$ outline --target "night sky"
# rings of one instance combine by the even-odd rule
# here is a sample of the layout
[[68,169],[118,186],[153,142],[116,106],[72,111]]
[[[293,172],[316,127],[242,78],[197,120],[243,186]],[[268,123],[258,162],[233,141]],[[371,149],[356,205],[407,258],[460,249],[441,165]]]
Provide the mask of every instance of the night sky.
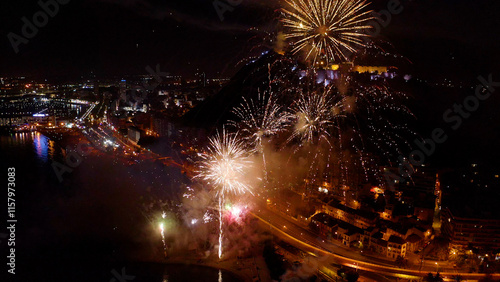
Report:
[[[265,42],[265,32],[275,32],[279,5],[278,0],[244,0],[231,11],[224,14],[224,21],[220,20],[211,0],[176,0],[162,1],[140,0],[72,0],[61,6],[57,14],[27,43],[19,45],[19,53],[15,54],[7,37],[9,31],[20,35],[24,16],[31,20],[34,14],[41,9],[37,1],[2,1],[0,10],[2,40],[0,45],[1,75],[28,75],[42,78],[55,76],[76,77],[93,73],[98,75],[145,74],[145,66],[160,64],[163,71],[192,77],[198,70],[206,72],[210,76],[232,76],[241,65],[237,63],[255,53],[253,47]],[[415,72],[423,75],[464,78],[498,70],[500,42],[497,38],[500,30],[500,20],[496,14],[500,5],[499,1],[425,0],[402,0],[403,12],[394,16],[379,38],[391,42],[397,51],[412,62]],[[375,0],[370,7],[376,12],[387,6],[387,1]]]
[[[47,78],[51,82],[73,81],[94,77],[117,77],[134,74],[148,74],[146,67],[160,65],[161,71],[190,78],[200,72],[205,72],[208,78],[231,77],[243,66],[246,60],[272,47],[269,40],[279,29],[280,0],[243,0],[220,20],[211,0],[69,0],[67,4],[59,5],[59,11],[25,44],[20,44],[17,55],[8,39],[10,32],[22,36],[23,16],[32,22],[33,15],[42,10],[38,2],[57,1],[53,0],[0,0],[0,77],[26,76],[37,80]],[[62,281],[62,277],[71,277],[71,281],[110,281],[110,270],[127,265],[134,275],[152,275],[148,268],[135,269],[120,260],[147,259],[156,246],[150,245],[151,223],[144,221],[144,209],[151,199],[168,199],[186,176],[173,168],[164,168],[156,162],[127,166],[116,165],[113,154],[87,158],[62,184],[53,185],[55,176],[50,166],[40,167],[31,144],[23,143],[29,150],[12,146],[0,151],[0,163],[7,161],[18,169],[18,186],[22,189],[18,202],[23,231],[18,233],[19,245],[18,261],[21,280]],[[476,77],[492,75],[494,81],[500,81],[500,31],[500,0],[401,0],[403,12],[393,17],[387,27],[383,29],[377,40],[392,44],[391,50],[403,56],[408,71],[415,78],[436,82],[446,78],[469,85],[467,89],[436,87],[430,82],[394,80],[409,87],[410,106],[416,117],[415,126],[421,139],[429,138],[434,128],[443,128],[449,139],[438,147],[429,162],[439,169],[467,167],[472,163],[486,164],[489,170],[499,169],[500,147],[500,87],[455,131],[443,119],[443,113],[472,94],[471,86],[480,85]],[[378,11],[387,7],[388,0],[373,0],[370,9]],[[18,155],[16,150],[26,151],[31,155]],[[230,94],[243,95],[237,91],[225,92]]]
[[[68,4],[60,5],[58,13],[48,21],[28,43],[19,45],[19,54],[15,53],[7,37],[11,31],[21,36],[22,16],[31,19],[41,9],[37,1],[2,1],[0,9],[1,13],[0,76],[20,75],[57,82],[82,78],[119,76],[130,74],[147,74],[146,67],[160,65],[161,71],[190,78],[198,72],[205,72],[208,77],[230,77],[238,71],[248,59],[272,47],[270,41],[279,29],[278,19],[280,4],[279,0],[244,0],[231,11],[224,13],[224,21],[220,20],[211,0],[174,0],[164,1],[142,0],[71,0]],[[493,74],[494,81],[500,80],[500,41],[497,37],[500,32],[499,1],[433,0],[402,0],[403,12],[393,16],[387,27],[383,28],[376,40],[380,42],[388,42],[393,45],[392,52],[397,52],[411,62],[408,71],[416,77],[436,82],[446,78],[458,83],[478,85],[477,76]],[[469,119],[459,131],[451,133],[450,141],[438,151],[439,158],[444,164],[456,163],[455,158],[467,162],[477,159],[485,159],[496,165],[500,152],[496,145],[500,140],[499,132],[500,116],[496,106],[500,101],[495,94],[490,101]],[[411,93],[420,105],[416,112],[424,138],[437,126],[443,125],[442,114],[456,103],[461,103],[469,93],[451,90],[443,91],[437,89],[429,90]],[[387,8],[388,1],[374,0],[369,8],[376,11]]]

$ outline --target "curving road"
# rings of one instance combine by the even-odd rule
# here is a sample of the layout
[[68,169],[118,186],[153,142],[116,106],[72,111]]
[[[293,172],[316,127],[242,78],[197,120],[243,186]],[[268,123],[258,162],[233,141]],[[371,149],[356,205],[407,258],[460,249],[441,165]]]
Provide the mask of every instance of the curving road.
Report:
[[[329,266],[337,264],[354,268],[376,274],[399,278],[419,280],[430,272],[436,272],[436,270],[432,265],[428,266],[424,266],[422,270],[403,269],[395,267],[391,264],[377,261],[354,250],[336,246],[328,243],[317,235],[306,229],[289,219],[268,209],[265,205],[260,205],[252,214],[273,231],[274,234],[304,251],[316,257],[316,261],[317,268],[325,272],[323,268],[329,268]],[[441,275],[451,282],[451,277],[458,274],[465,279],[479,279],[484,277],[484,274],[470,273],[459,273],[445,269],[446,272],[440,272]],[[493,274],[494,278],[500,278],[500,274]]]

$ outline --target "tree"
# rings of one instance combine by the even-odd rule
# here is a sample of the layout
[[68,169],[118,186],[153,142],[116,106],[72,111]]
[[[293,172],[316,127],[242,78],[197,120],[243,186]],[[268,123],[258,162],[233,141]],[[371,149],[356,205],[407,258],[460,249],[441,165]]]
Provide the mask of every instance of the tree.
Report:
[[440,274],[438,273],[440,272],[436,273],[436,275],[431,274],[433,273],[428,273],[426,277],[425,276],[424,281],[429,282],[442,282],[444,281]]
[[469,269],[469,272],[475,272],[477,271],[479,266],[479,261],[480,263],[478,256],[473,254],[468,257],[465,262],[466,267]]
[[424,280],[424,281],[428,282],[432,282],[434,281],[434,277],[432,273],[428,273]]
[[403,257],[399,255],[398,256],[396,259],[395,263],[397,267],[402,268],[406,268],[408,265],[408,260]]
[[351,270],[346,273],[346,280],[349,282],[356,282],[358,280],[359,276],[359,275],[356,271],[352,270]]
[[349,282],[355,282],[358,280],[359,276],[359,275],[355,270],[351,269],[348,270],[343,267],[342,267],[337,271],[337,275]]

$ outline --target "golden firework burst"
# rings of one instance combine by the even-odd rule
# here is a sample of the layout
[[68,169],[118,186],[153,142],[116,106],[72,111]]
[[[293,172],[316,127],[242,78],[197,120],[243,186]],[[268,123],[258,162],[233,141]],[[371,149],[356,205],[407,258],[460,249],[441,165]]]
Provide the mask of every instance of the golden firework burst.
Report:
[[370,4],[363,0],[285,0],[289,7],[282,9],[283,13],[282,21],[286,29],[285,37],[291,41],[293,47],[292,53],[297,54],[300,50],[304,52],[306,60],[312,58],[314,64],[320,61],[320,60],[327,64],[343,61],[349,61],[350,55],[366,44],[367,32],[372,27],[366,23],[375,17],[371,16],[372,11],[362,11]]

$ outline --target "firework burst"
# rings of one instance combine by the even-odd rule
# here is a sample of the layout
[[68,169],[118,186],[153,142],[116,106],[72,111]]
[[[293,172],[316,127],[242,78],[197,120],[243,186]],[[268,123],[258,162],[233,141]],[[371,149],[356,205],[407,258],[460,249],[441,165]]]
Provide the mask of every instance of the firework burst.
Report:
[[224,128],[221,134],[217,133],[216,136],[209,139],[209,146],[206,153],[201,154],[202,159],[199,172],[198,177],[206,181],[215,189],[218,196],[222,196],[229,193],[236,194],[252,193],[252,189],[245,177],[253,163],[249,158],[250,151],[246,150],[242,141],[238,138],[238,134],[228,134]]
[[273,136],[284,130],[289,120],[290,116],[287,112],[283,112],[281,107],[275,98],[272,93],[268,95],[259,93],[257,101],[251,100],[249,101],[244,98],[244,102],[240,106],[235,108],[233,112],[238,118],[240,122],[232,121],[229,123],[240,130],[239,131],[245,140],[254,147],[257,151],[262,153],[263,149],[263,140],[264,138]]
[[223,229],[223,208],[226,194],[237,194],[252,193],[252,187],[245,179],[246,174],[252,166],[252,162],[248,157],[250,152],[246,150],[242,141],[238,138],[238,134],[229,134],[223,129],[222,134],[217,133],[215,137],[210,138],[210,145],[207,152],[202,154],[202,161],[200,166],[201,170],[198,176],[209,183],[216,190],[216,194],[218,198],[219,220],[218,258],[222,259]]
[[259,93],[257,101],[251,100],[249,101],[244,98],[244,102],[240,106],[233,109],[233,113],[238,117],[239,122],[233,121],[229,123],[240,131],[244,140],[256,151],[262,155],[262,159],[265,177],[267,180],[267,170],[266,159],[264,149],[263,139],[274,136],[283,131],[290,120],[291,116],[288,112],[282,111],[282,107],[278,103],[272,92],[268,95]]
[[331,88],[326,88],[313,91],[299,91],[299,97],[295,103],[290,107],[293,114],[295,123],[290,136],[287,140],[287,143],[294,143],[298,145],[293,153],[297,153],[301,150],[305,149],[305,156],[311,161],[308,174],[308,178],[314,179],[319,176],[320,168],[324,166],[328,167],[334,147],[337,128],[337,121],[343,117],[342,106],[334,102],[333,92]]
[[294,126],[290,136],[287,140],[287,144],[298,144],[294,153],[302,152],[301,156],[309,159],[310,168],[307,177],[318,181],[335,178],[340,179],[342,184],[351,183],[353,179],[362,179],[357,176],[358,172],[364,172],[365,180],[377,178],[377,164],[373,156],[375,154],[389,162],[402,153],[403,147],[411,147],[407,141],[409,136],[415,136],[401,118],[413,116],[410,110],[401,103],[406,97],[403,92],[393,91],[383,83],[374,83],[364,84],[354,81],[351,77],[347,77],[342,91],[336,87],[320,87],[313,91],[297,90],[299,97],[290,107],[290,111],[294,116]]
[[297,102],[292,106],[292,110],[296,123],[292,135],[289,137],[288,142],[298,139],[301,145],[306,144],[316,144],[321,140],[329,141],[331,135],[330,131],[334,125],[333,121],[334,115],[333,107],[334,105],[329,91],[324,91],[322,92],[316,92],[305,94],[302,92]]
[[370,15],[372,11],[362,11],[370,4],[363,0],[284,0],[290,7],[282,9],[284,17],[282,18],[286,31],[285,35],[287,39],[291,40],[293,45],[292,53],[296,53],[304,50],[306,59],[312,58],[314,63],[320,59],[324,59],[327,64],[337,61],[345,61],[349,60],[349,54],[355,53],[359,48],[365,46],[366,31],[372,27],[366,23],[374,17]]

